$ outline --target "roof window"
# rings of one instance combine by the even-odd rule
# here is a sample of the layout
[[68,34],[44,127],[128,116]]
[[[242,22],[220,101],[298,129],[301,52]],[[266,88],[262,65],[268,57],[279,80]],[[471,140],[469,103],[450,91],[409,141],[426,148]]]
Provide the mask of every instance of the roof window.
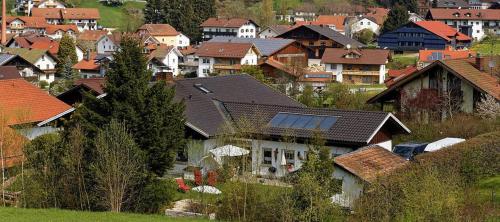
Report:
[[206,94],[212,93],[213,92],[209,90],[201,84],[199,83],[195,84],[194,83],[194,87]]

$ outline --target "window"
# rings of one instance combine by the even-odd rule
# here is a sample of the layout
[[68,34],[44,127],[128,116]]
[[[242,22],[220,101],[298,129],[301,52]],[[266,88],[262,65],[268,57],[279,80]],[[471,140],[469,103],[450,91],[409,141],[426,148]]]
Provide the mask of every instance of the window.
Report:
[[292,166],[295,162],[295,151],[291,150],[283,150],[285,158],[287,164],[292,164]]
[[249,29],[246,29],[245,32],[249,32]]
[[263,155],[262,164],[271,165],[272,163],[272,149],[266,148],[264,148],[263,151]]
[[368,22],[367,21],[367,25],[370,25],[372,23]]
[[253,29],[250,29],[250,32],[253,32]]
[[210,63],[209,59],[205,58],[203,58],[202,61],[202,63],[207,64],[209,64]]
[[346,70],[352,70],[353,66],[351,65],[347,65],[346,68]]
[[230,32],[230,29],[226,29],[226,32]]
[[360,25],[363,25],[363,22],[360,22]]
[[332,70],[336,70],[336,64],[330,64],[330,69]]
[[209,72],[209,69],[203,69],[203,73],[206,74],[210,73]]
[[476,30],[476,33],[480,33],[480,30]]
[[241,33],[245,32],[244,31],[244,29],[241,29]]
[[365,83],[371,83],[372,77],[362,77],[362,82]]
[[41,66],[39,65],[36,66],[40,69],[41,69]]
[[42,61],[45,61],[45,55],[42,55],[41,59],[42,57]]
[[50,74],[47,73],[45,76],[46,80],[48,80],[50,78]]
[[50,69],[50,65],[48,64],[46,64],[46,69]]
[[309,43],[310,46],[313,46],[314,44],[313,40],[312,42],[311,40]]

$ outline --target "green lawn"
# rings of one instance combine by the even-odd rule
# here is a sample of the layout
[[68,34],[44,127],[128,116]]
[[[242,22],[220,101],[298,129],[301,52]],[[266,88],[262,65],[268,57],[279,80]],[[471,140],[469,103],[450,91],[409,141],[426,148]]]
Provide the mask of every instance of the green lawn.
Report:
[[31,221],[44,222],[58,222],[60,221],[83,222],[117,221],[122,222],[168,222],[172,221],[187,222],[203,222],[209,220],[201,219],[171,218],[166,216],[156,215],[147,215],[123,213],[95,212],[89,212],[75,211],[52,209],[32,209],[10,208],[4,208],[0,207],[0,221],[19,222]]
[[145,3],[139,2],[125,2],[122,6],[116,7],[110,7],[100,3],[96,0],[85,0],[80,3],[77,7],[86,8],[98,8],[101,18],[98,24],[109,28],[117,28],[121,30],[126,30],[129,23],[130,22],[136,23],[138,21],[130,21],[133,19],[127,14],[126,9],[129,8],[139,9],[141,10],[145,7]]
[[492,201],[496,204],[500,204],[500,175],[497,176],[485,179],[479,181],[478,186],[481,197],[485,200]]
[[473,44],[472,48],[471,49],[483,55],[491,55],[492,52],[495,55],[500,55],[500,38],[498,38],[494,40],[489,40],[478,43]]
[[387,68],[390,69],[401,69],[406,67],[409,65],[415,65],[418,59],[419,58],[414,56],[400,55],[395,55],[394,57],[393,55],[392,61],[391,61],[387,64]]

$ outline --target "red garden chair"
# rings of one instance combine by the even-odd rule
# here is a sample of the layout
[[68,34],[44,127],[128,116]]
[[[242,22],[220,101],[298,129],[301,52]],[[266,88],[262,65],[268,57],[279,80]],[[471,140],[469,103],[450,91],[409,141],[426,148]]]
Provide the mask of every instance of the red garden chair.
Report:
[[188,185],[187,186],[184,182],[183,178],[177,178],[175,179],[178,185],[178,189],[184,192],[186,192],[190,190],[191,189]]

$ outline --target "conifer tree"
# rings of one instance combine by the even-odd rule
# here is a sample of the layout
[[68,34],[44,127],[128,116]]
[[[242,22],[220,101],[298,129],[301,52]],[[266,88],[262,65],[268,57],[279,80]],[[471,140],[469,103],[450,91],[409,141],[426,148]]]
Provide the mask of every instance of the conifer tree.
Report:
[[405,24],[408,23],[409,15],[407,9],[403,6],[396,4],[396,6],[392,9],[390,11],[388,15],[388,17],[385,21],[382,28],[382,33],[386,33],[387,32],[392,31]]
[[59,50],[57,54],[58,60],[59,60],[56,66],[56,70],[58,74],[62,76],[64,71],[64,66],[68,65],[70,64],[64,64],[69,61],[71,63],[70,67],[77,63],[78,62],[78,58],[76,52],[76,48],[74,39],[70,36],[68,35],[64,35],[61,39],[59,45]]

